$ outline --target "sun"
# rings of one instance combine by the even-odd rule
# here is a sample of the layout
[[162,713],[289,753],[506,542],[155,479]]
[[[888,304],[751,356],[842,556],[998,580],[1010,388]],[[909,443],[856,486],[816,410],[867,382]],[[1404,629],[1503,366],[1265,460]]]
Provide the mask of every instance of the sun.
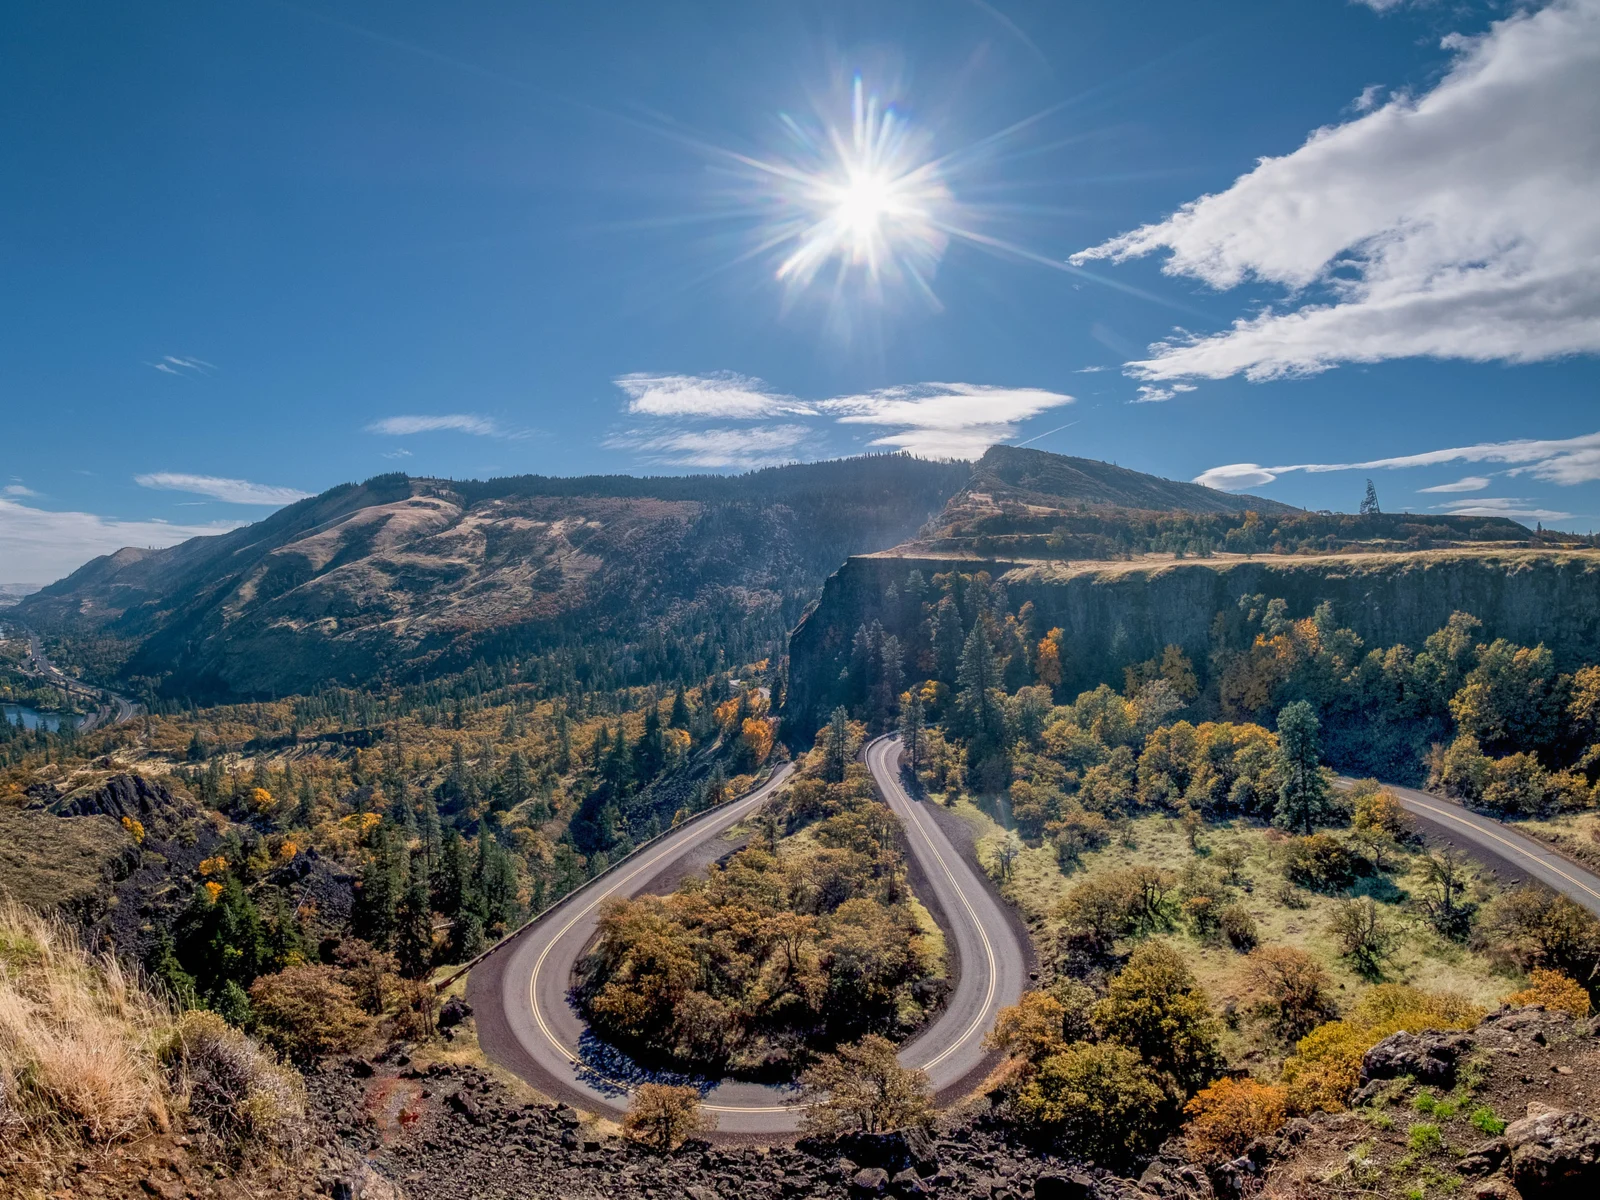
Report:
[[851,84],[849,121],[812,128],[787,122],[798,152],[791,160],[751,161],[762,173],[775,210],[767,228],[767,244],[782,250],[775,275],[793,289],[806,288],[826,271],[838,287],[880,298],[892,287],[905,286],[931,297],[931,279],[948,241],[946,229],[955,201],[928,150],[928,131],[918,128],[892,105],[885,104],[856,76]]

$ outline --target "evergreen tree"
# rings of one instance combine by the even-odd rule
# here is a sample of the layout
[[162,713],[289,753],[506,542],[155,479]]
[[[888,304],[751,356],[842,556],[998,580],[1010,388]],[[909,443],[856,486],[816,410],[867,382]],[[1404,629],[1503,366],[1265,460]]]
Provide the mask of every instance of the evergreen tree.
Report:
[[351,923],[357,935],[380,949],[389,948],[394,929],[395,911],[404,884],[397,870],[396,851],[390,827],[381,822],[374,834],[371,852],[363,866],[357,894],[352,908]]
[[842,705],[833,710],[826,733],[825,774],[828,781],[839,782],[844,779],[849,759],[849,748],[848,713]]
[[302,828],[310,828],[314,818],[314,809],[315,799],[310,778],[303,774],[300,779],[297,802],[293,817],[293,824]]
[[914,775],[919,773],[923,765],[925,745],[925,710],[919,689],[914,686],[905,696],[901,705],[899,727],[908,763]]
[[1374,484],[1370,477],[1366,481],[1365,493],[1359,507],[1359,515],[1375,515],[1381,512]]
[[1316,825],[1329,823],[1335,815],[1335,809],[1329,794],[1329,786],[1320,764],[1319,731],[1320,723],[1311,705],[1303,700],[1288,704],[1278,715],[1278,763],[1281,781],[1274,824],[1283,829],[1309,834]]
[[519,751],[513,750],[508,758],[505,769],[501,777],[501,789],[504,807],[510,808],[527,798],[531,790],[530,779],[525,761]]
[[408,883],[396,909],[394,942],[396,958],[401,974],[410,979],[424,979],[432,969],[432,913],[424,866],[419,859],[411,862]]
[[999,667],[983,621],[975,623],[963,650],[957,678],[959,687],[956,705],[963,731],[972,744],[974,762],[1001,748],[1004,741],[1004,709],[998,698]]
[[467,866],[464,846],[461,837],[453,827],[443,833],[436,876],[433,882],[433,907],[452,922],[465,907],[467,888]]
[[688,730],[691,717],[684,688],[681,682],[676,689],[668,723],[674,728]]
[[931,637],[936,657],[937,679],[947,684],[954,684],[958,677],[965,639],[961,617],[954,600],[948,595],[939,601],[932,619]]

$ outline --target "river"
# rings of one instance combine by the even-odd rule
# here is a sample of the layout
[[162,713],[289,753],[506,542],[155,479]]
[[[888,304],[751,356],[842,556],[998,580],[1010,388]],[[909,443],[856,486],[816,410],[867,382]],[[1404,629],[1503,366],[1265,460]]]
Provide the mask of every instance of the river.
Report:
[[42,712],[27,706],[4,702],[0,707],[0,712],[8,723],[15,725],[19,716],[24,726],[31,730],[41,727],[52,732],[58,730],[64,721],[74,721],[81,722],[82,718],[50,712]]

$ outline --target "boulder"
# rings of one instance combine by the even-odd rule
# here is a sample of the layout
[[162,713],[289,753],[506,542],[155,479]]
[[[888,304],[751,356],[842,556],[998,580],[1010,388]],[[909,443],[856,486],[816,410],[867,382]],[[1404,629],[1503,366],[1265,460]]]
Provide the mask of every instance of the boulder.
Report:
[[1091,1177],[1078,1172],[1041,1174],[1034,1181],[1034,1200],[1095,1200],[1095,1184]]
[[1530,1102],[1525,1116],[1507,1127],[1503,1137],[1508,1148],[1509,1174],[1518,1189],[1526,1196],[1563,1197],[1591,1197],[1600,1192],[1600,1121],[1583,1113],[1553,1108],[1538,1102]]
[[440,1009],[437,1021],[438,1027],[442,1030],[450,1029],[460,1024],[465,1020],[473,1015],[473,1007],[461,997],[452,996],[444,1002]]
[[808,1150],[821,1158],[829,1155],[823,1151],[851,1160],[859,1166],[880,1168],[892,1175],[909,1168],[926,1177],[939,1169],[937,1150],[932,1139],[924,1129],[914,1127],[880,1134],[858,1133],[846,1134],[825,1147],[818,1143],[810,1143]]
[[1508,1143],[1502,1138],[1496,1138],[1480,1144],[1456,1162],[1456,1173],[1469,1177],[1490,1175],[1499,1169],[1509,1153]]
[[895,1174],[890,1181],[890,1187],[896,1196],[911,1197],[927,1194],[929,1190],[924,1184],[921,1177],[912,1168],[907,1168]]
[[1360,1077],[1363,1084],[1409,1076],[1422,1083],[1444,1087],[1453,1086],[1458,1059],[1475,1045],[1472,1035],[1460,1032],[1425,1031],[1419,1034],[1399,1032],[1386,1038],[1368,1051],[1363,1058]]
[[890,1176],[883,1168],[869,1167],[858,1170],[851,1180],[850,1186],[852,1195],[862,1197],[883,1195],[887,1190]]

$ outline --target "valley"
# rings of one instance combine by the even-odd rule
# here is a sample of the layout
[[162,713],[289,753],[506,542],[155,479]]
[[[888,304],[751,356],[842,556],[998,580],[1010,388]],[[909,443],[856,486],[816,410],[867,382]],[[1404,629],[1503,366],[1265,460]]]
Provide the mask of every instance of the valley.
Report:
[[[1234,1197],[1306,1169],[1301,1140],[1393,1125],[1395,1105],[1509,1105],[1493,1064],[1429,1099],[1383,1082],[1377,1047],[1565,1014],[1549,1034],[1590,1081],[1591,993],[1600,972],[1600,882],[1587,863],[1600,789],[1600,559],[1591,540],[1494,519],[1316,514],[1077,459],[998,447],[973,466],[876,457],[720,479],[443,481],[385,477],[323,493],[231,535],[101,559],[22,601],[15,669],[95,710],[80,728],[0,730],[0,886],[14,903],[62,915],[89,949],[134,964],[161,998],[268,1048],[304,1081],[291,1109],[322,1141],[289,1188],[445,1193],[453,1153],[491,1193],[629,1164],[619,1196],[758,1181],[782,1194]],[[29,1136],[75,1138],[37,1047],[14,1079]],[[1401,1191],[1467,1172],[1467,1133],[1442,1118],[1440,1145],[1384,1168]],[[45,1185],[56,1165],[19,1149],[4,1167]],[[137,1141],[111,1137],[95,1153],[127,1166]],[[517,1170],[484,1155],[508,1128]],[[153,1065],[152,1088],[189,1086]],[[212,1138],[189,1107],[186,1137]]]

